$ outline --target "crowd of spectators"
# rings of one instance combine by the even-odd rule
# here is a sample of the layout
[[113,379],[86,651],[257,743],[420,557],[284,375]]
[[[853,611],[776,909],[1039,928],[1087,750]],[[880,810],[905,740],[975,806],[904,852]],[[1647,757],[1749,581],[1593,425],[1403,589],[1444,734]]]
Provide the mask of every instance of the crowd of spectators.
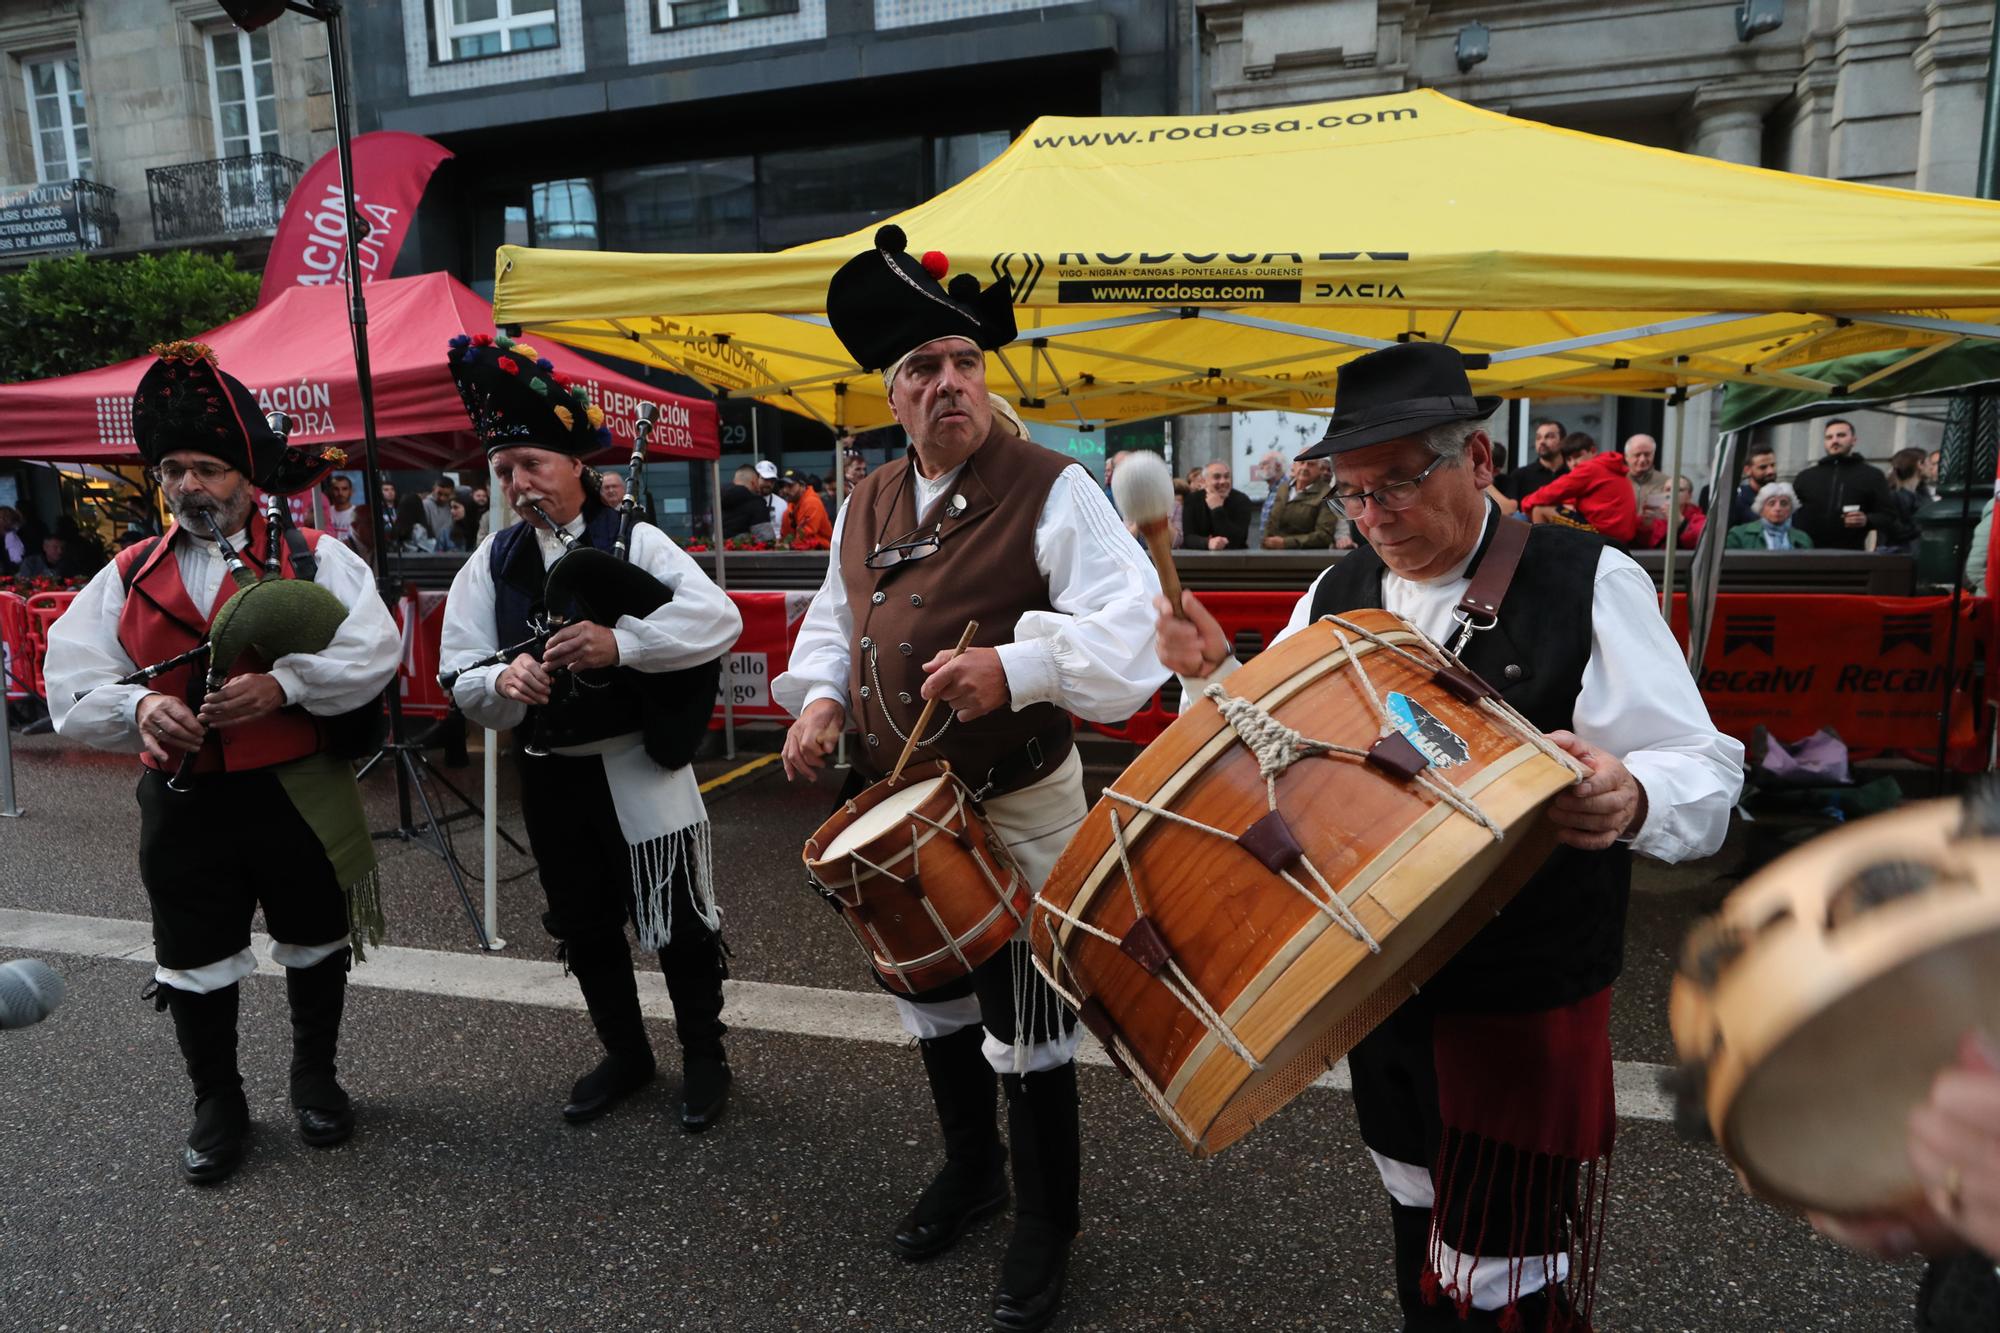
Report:
[[60,516],[53,527],[46,526],[32,514],[14,506],[0,505],[0,577],[65,582],[86,579],[102,567],[108,557],[101,541],[70,514]]
[[[1853,424],[1838,417],[1823,424],[1824,454],[1789,483],[1778,481],[1775,453],[1764,444],[1750,448],[1730,497],[1724,544],[1731,549],[1907,551],[1918,539],[1917,513],[1935,499],[1939,453],[1904,448],[1880,468],[1861,457]],[[1595,437],[1544,417],[1532,423],[1533,460],[1496,477],[1488,492],[1503,515],[1589,528],[1627,549],[1693,548],[1707,523],[1708,487],[1696,500],[1690,480],[1661,470],[1657,439],[1634,433],[1618,451],[1600,450]],[[1260,494],[1239,490],[1231,464],[1216,461],[1175,479],[1171,527],[1177,548],[1200,551],[1352,549],[1358,539],[1351,522],[1331,499],[1334,475],[1327,460],[1291,461],[1271,450],[1248,471]],[[738,468],[720,495],[723,538],[807,547],[829,543],[837,500],[822,479],[762,460]],[[470,551],[492,530],[494,515],[486,488],[462,486],[440,474],[427,491],[399,498],[393,481],[382,481],[383,512],[393,514],[393,548],[408,551]],[[78,569],[92,558],[52,533],[45,550],[15,511],[0,505],[0,574],[27,566]],[[334,473],[323,485],[329,534],[366,554],[371,522],[347,474]],[[868,463],[851,437],[840,438],[842,499],[869,473]],[[622,502],[627,484],[621,471],[601,469],[601,499],[612,508]],[[1121,459],[1123,452],[1105,462],[1106,491]]]
[[[1917,514],[1934,500],[1940,454],[1907,447],[1878,468],[1860,455],[1852,422],[1834,418],[1823,425],[1824,454],[1790,482],[1780,482],[1774,451],[1766,444],[1750,447],[1729,499],[1724,545],[1729,549],[1912,551],[1919,538]],[[1487,492],[1503,515],[1591,529],[1625,549],[1660,549],[1671,540],[1680,550],[1695,548],[1707,524],[1708,487],[1696,498],[1690,478],[1670,475],[1659,466],[1659,444],[1651,434],[1633,433],[1617,451],[1600,450],[1595,437],[1545,417],[1532,422],[1534,459],[1496,477]],[[1231,465],[1217,461],[1177,477],[1171,523],[1175,546],[1186,551],[1348,549],[1357,541],[1351,523],[1330,499],[1334,477],[1326,461],[1291,462],[1273,450],[1249,469],[1249,480],[1262,486],[1261,498],[1237,488]],[[1106,461],[1106,488],[1124,456],[1118,453]]]
[[[830,543],[835,502],[822,478],[792,469],[781,470],[770,459],[738,467],[721,492],[720,505],[723,539],[777,543],[799,549],[821,549]],[[842,448],[844,491],[849,491],[865,477],[869,468],[857,449]]]

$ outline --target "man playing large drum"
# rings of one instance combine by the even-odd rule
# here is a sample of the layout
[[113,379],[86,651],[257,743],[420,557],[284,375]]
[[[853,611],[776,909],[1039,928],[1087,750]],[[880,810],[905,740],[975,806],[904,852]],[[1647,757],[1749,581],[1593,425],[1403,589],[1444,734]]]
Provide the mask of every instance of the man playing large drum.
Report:
[[[1462,355],[1447,346],[1411,342],[1361,356],[1342,370],[1327,436],[1300,457],[1333,459],[1334,497],[1370,544],[1325,572],[1293,611],[1286,635],[1325,615],[1384,606],[1446,645],[1591,773],[1549,807],[1563,845],[1508,906],[1426,985],[1350,1053],[1359,1128],[1391,1196],[1398,1293],[1408,1328],[1588,1329],[1615,1117],[1608,1024],[1610,988],[1619,971],[1633,853],[1671,862],[1711,854],[1721,843],[1740,785],[1741,744],[1716,732],[1659,609],[1652,581],[1627,557],[1588,534],[1551,526],[1533,527],[1496,616],[1473,615],[1467,632],[1458,610],[1503,519],[1483,493],[1493,478],[1492,444],[1481,424],[1498,400],[1472,396]],[[1158,602],[1160,659],[1197,688],[1235,668],[1226,636],[1193,595],[1183,594],[1184,620]]]
[[[944,256],[911,257],[893,225],[833,278],[827,299],[831,325],[860,366],[883,371],[893,413],[911,437],[911,453],[867,475],[842,510],[831,540],[835,556],[773,696],[796,716],[783,755],[789,777],[815,777],[844,724],[858,729],[849,797],[890,773],[927,700],[938,699],[943,721],[918,738],[915,760],[945,760],[983,802],[984,814],[1031,885],[1039,886],[1087,809],[1068,714],[1110,721],[1130,716],[1165,679],[1153,653],[1150,603],[1160,584],[1091,477],[1064,457],[1019,437],[987,396],[983,354],[1016,336],[1006,283],[982,290],[968,273],[943,288]],[[969,1223],[1004,1206],[1008,1187],[994,1118],[994,1071],[1006,1084],[1017,1218],[994,1298],[992,1320],[1001,1329],[1041,1329],[1054,1317],[1080,1212],[1075,1019],[1046,988],[1017,940],[960,979],[896,1002],[906,1029],[918,1038],[946,1143],[946,1164],[898,1227],[893,1242],[902,1258],[921,1262],[945,1251]],[[979,624],[966,653],[950,656],[968,620]]]

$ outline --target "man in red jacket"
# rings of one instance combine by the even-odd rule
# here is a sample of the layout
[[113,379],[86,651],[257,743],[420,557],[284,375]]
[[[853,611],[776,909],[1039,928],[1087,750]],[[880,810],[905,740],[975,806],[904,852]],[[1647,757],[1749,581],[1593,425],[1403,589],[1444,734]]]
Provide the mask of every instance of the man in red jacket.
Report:
[[1573,432],[1564,439],[1563,452],[1569,471],[1522,498],[1520,507],[1538,523],[1554,522],[1589,528],[1621,548],[1632,543],[1638,527],[1637,505],[1624,456],[1615,452],[1598,455],[1594,438],[1582,432]]

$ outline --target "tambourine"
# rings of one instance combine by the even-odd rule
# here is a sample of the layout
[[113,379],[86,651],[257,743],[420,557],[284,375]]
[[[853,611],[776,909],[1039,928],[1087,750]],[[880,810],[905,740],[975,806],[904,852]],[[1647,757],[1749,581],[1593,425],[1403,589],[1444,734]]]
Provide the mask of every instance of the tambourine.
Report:
[[1909,1205],[1921,1194],[1905,1155],[1907,1121],[1970,1028],[2000,1029],[2000,787],[1960,799],[1930,802],[1883,814],[1819,837],[1753,876],[1689,934],[1673,986],[1669,1015],[1680,1064],[1679,1093],[1682,1129],[1708,1128],[1751,1192],[1781,1203],[1836,1215],[1872,1212]]

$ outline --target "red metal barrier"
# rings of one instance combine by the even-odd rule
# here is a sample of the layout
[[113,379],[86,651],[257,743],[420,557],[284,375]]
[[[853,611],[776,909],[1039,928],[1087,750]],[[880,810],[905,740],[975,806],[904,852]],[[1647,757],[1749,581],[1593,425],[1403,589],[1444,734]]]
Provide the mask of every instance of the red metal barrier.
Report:
[[[1715,622],[1698,682],[1718,728],[1744,739],[1760,724],[1785,741],[1829,725],[1858,753],[1891,751],[1926,757],[1936,748],[1938,701],[1949,680],[1953,712],[1949,761],[1961,770],[1982,768],[1993,722],[1976,666],[1992,659],[1985,598],[1962,603],[1957,659],[1948,669],[1944,659],[1952,623],[1949,597],[1898,598],[1819,594],[1723,594],[1718,600]],[[744,620],[743,632],[727,657],[722,688],[731,693],[739,720],[785,722],[787,714],[770,698],[770,684],[787,666],[811,593],[797,591],[730,593]],[[406,627],[400,675],[406,712],[421,716],[442,716],[449,704],[435,682],[444,592],[424,591],[405,598],[393,610]],[[75,594],[39,594],[29,601],[0,592],[0,642],[8,658],[6,697],[17,699],[43,692],[41,662],[47,628]],[[1200,595],[1244,659],[1256,655],[1282,630],[1302,592],[1217,592]],[[1176,718],[1157,693],[1148,705],[1120,724],[1088,724],[1103,735],[1144,746],[1158,737]],[[1685,598],[1675,599],[1676,634],[1684,634]]]
[[[449,709],[449,701],[437,682],[439,649],[446,594],[443,590],[407,589],[404,597],[395,604],[392,610],[402,635],[403,649],[398,671],[402,711],[406,716],[443,717]],[[410,627],[414,615],[415,630]]]
[[4,682],[4,696],[8,701],[38,697],[34,682],[39,674],[39,659],[34,649],[30,634],[26,600],[11,592],[0,592],[0,682]]
[[[1238,658],[1245,660],[1263,650],[1281,632],[1303,594],[1276,592],[1215,592],[1197,594],[1204,608],[1214,615],[1233,644]],[[1179,715],[1163,705],[1162,693],[1178,698],[1178,682],[1169,682],[1162,692],[1155,694],[1145,707],[1122,724],[1087,723],[1095,732],[1142,746],[1152,743]]]
[[77,595],[75,591],[33,593],[26,601],[27,630],[29,641],[29,655],[32,672],[30,687],[36,696],[46,700],[47,692],[44,670],[49,628],[66,611]]

